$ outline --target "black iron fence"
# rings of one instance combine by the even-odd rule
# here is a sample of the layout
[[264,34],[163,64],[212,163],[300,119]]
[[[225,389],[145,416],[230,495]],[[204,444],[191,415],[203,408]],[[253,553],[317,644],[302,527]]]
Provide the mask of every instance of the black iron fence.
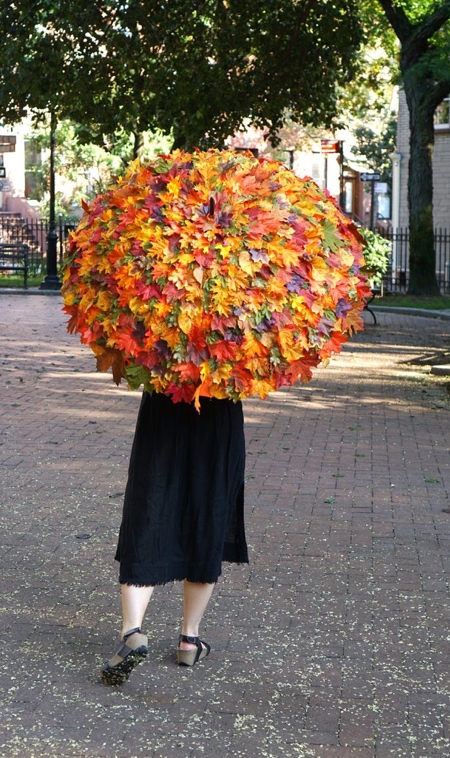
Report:
[[[26,243],[29,247],[29,258],[31,270],[41,268],[46,257],[48,226],[48,222],[43,220],[26,220],[15,214],[0,213],[0,243]],[[390,242],[391,250],[388,270],[383,279],[383,287],[386,292],[403,293],[407,291],[409,283],[409,229],[400,228],[395,230],[389,229],[377,230]],[[446,229],[435,230],[436,275],[441,294],[450,296],[450,231]],[[58,240],[58,260],[62,261],[65,254],[69,232],[76,225],[59,216],[56,226]]]
[[[5,213],[0,215],[0,243],[26,243],[29,248],[29,261],[31,270],[36,270],[41,269],[46,256],[47,244],[47,237],[49,229],[48,221],[42,220],[28,220],[24,219],[18,215]],[[58,238],[58,255],[59,261],[62,261],[65,254],[69,231],[76,226],[60,217],[57,222],[56,227],[56,231]]]
[[[383,280],[384,291],[395,293],[405,293],[409,285],[409,229],[400,228],[395,230],[377,230],[390,242],[391,250],[388,270]],[[446,229],[438,229],[434,233],[436,262],[436,276],[441,295],[450,295],[450,231]]]

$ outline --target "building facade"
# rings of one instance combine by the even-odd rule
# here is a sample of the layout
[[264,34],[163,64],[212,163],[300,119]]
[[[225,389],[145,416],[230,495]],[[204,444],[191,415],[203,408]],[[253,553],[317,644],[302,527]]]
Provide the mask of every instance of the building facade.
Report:
[[347,148],[351,135],[345,132],[338,132],[333,138],[327,133],[311,135],[301,126],[293,124],[282,129],[279,134],[280,142],[277,148],[273,148],[267,140],[263,131],[250,125],[246,129],[239,132],[228,141],[228,146],[235,149],[252,151],[256,156],[273,158],[282,162],[300,177],[311,177],[320,188],[328,190],[338,201],[349,216],[359,223],[369,226],[370,220],[370,198],[360,180],[360,173],[367,169],[358,165],[347,156]]
[[[436,110],[435,119],[435,142],[433,156],[434,225],[436,229],[450,230],[450,120],[449,97]],[[399,102],[396,151],[393,156],[392,193],[392,226],[394,230],[408,227],[409,220],[407,199],[408,177],[408,166],[410,154],[409,140],[410,136],[409,121],[409,113],[404,91],[399,92]]]

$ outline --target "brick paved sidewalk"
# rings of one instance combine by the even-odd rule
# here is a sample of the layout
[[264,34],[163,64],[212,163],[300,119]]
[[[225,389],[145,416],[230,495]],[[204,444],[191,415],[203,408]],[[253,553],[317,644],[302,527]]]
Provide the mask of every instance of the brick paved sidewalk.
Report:
[[450,609],[449,605],[450,541],[450,412],[443,385],[429,378],[424,367],[410,362],[450,343],[449,322],[378,312],[379,326],[370,324],[310,384],[275,394],[270,400],[245,402],[248,450],[246,511],[251,558],[250,567],[226,567],[202,629],[214,648],[210,658],[192,670],[176,667],[174,649],[181,613],[179,584],[156,590],[147,619],[151,654],[122,688],[103,687],[97,674],[102,661],[114,650],[119,624],[119,595],[114,551],[127,465],[140,395],[115,387],[109,377],[94,373],[94,357],[66,332],[59,297],[0,295],[0,416],[1,643],[0,674],[1,697],[0,754],[9,758],[138,758],[295,758],[425,758],[450,756]]

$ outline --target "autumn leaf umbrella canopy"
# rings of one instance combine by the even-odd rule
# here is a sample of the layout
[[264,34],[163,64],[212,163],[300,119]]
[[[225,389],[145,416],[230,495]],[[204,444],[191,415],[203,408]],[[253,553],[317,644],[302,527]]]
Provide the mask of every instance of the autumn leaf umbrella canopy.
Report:
[[117,384],[123,377],[131,387],[164,393],[177,401],[198,402],[201,396],[237,400],[256,394],[265,398],[270,391],[312,377],[311,370],[339,349],[351,333],[363,327],[361,314],[369,289],[360,269],[364,265],[358,233],[333,200],[310,179],[301,179],[277,162],[229,151],[175,152],[144,165],[134,161],[122,177],[84,209],[84,216],[71,238],[63,285],[64,309],[70,317],[68,330],[80,333],[81,341],[92,348],[100,371],[111,369]]

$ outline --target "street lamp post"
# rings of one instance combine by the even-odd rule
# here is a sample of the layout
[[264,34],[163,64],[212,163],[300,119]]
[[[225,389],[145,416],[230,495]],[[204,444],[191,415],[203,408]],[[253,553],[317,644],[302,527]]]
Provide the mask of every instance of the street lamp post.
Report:
[[345,202],[344,181],[344,159],[343,140],[339,140],[339,162],[340,166],[339,179],[339,204],[342,209],[344,209]]
[[56,132],[56,116],[53,110],[51,114],[50,135],[50,167],[49,188],[50,192],[49,203],[49,224],[47,238],[47,271],[45,279],[41,283],[39,289],[44,290],[60,290],[62,283],[57,272],[57,243],[58,239],[56,230],[55,207],[55,154]]

